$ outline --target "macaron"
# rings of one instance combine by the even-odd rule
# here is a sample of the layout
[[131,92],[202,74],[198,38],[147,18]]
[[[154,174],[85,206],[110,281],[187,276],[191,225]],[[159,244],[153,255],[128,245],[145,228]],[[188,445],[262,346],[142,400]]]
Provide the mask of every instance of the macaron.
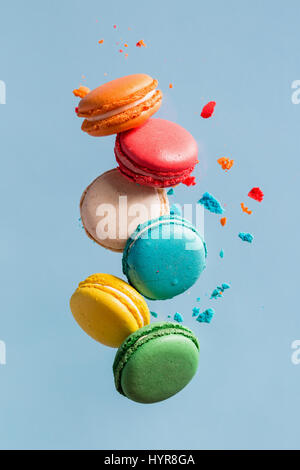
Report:
[[92,136],[102,136],[109,135],[121,132],[141,125],[160,108],[162,100],[162,92],[156,89],[159,82],[146,74],[134,74],[113,80],[102,85],[91,91],[82,98],[76,110],[78,117],[86,118],[82,125],[82,130]]
[[117,352],[114,362],[113,367],[116,388],[119,393],[136,402],[143,403],[155,403],[171,397],[183,389],[191,380],[197,371],[199,359],[199,343],[192,331],[182,325],[165,322],[160,322],[146,326],[132,334],[126,339]]
[[139,225],[136,230],[129,238],[124,249],[122,262],[123,266],[123,271],[129,282],[136,290],[149,299],[156,300],[169,299],[186,291],[196,282],[206,265],[206,244],[197,230],[190,222],[176,215],[166,215]]
[[115,143],[115,154],[119,167],[120,171],[125,177],[142,185],[157,187],[168,187],[183,183],[188,180],[198,161],[198,148],[197,143],[191,134],[181,126],[175,123],[164,119],[152,118],[140,127],[118,134]]
[[84,281],[80,283],[70,300],[70,308],[75,319],[81,328],[90,336],[97,341],[103,344],[114,348],[119,347],[128,336],[140,328],[150,323],[150,313],[147,305],[144,299],[137,291],[122,280],[112,275],[106,274],[93,274]]
[[138,225],[152,218],[155,218],[169,213],[169,204],[167,195],[164,189],[141,186],[124,178],[117,168],[104,173],[94,180],[85,190],[81,198],[80,205],[81,220],[84,228],[88,236],[98,244],[108,249],[119,252],[124,250],[128,237],[134,232]]

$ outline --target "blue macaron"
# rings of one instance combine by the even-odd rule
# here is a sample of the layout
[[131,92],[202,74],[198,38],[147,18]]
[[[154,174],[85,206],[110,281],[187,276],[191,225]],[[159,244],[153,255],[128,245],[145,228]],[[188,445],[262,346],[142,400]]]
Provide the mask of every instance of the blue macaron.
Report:
[[176,215],[167,215],[146,222],[138,226],[128,240],[123,253],[123,271],[132,286],[148,299],[157,300],[169,299],[186,291],[196,282],[206,265],[207,252],[205,243],[195,227],[188,221]]

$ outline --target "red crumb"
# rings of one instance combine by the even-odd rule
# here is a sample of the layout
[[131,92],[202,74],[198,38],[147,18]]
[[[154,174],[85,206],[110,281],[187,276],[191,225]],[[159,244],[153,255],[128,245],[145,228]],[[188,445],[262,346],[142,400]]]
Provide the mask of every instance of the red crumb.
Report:
[[203,107],[201,114],[201,118],[202,117],[206,119],[212,116],[216,103],[215,101],[212,101],[208,103]]
[[115,25],[113,25],[113,28],[116,29],[118,27]]
[[173,88],[173,84],[171,82],[169,85],[170,90],[171,89]]
[[221,225],[224,226],[226,225],[227,219],[226,217],[222,217],[220,220]]
[[84,86],[80,86],[78,89],[74,89],[73,92],[74,96],[82,98],[86,96],[90,91],[90,89],[88,87]]
[[189,186],[193,186],[196,185],[195,178],[194,176],[190,176],[186,178],[181,182],[184,184],[189,187]]
[[218,164],[220,164],[223,170],[227,171],[233,166],[234,160],[229,160],[228,158],[222,157],[217,160]]
[[249,197],[259,202],[261,202],[263,199],[264,195],[260,188],[258,187],[253,187],[248,194]]
[[121,49],[118,51],[121,53],[124,51]]
[[98,41],[99,44],[103,44],[104,40],[102,39]]
[[75,107],[75,112],[77,115],[78,111],[78,107]]
[[146,45],[144,41],[145,40],[141,40],[137,42],[136,45],[138,47],[143,47],[141,46],[146,47]]
[[248,215],[252,214],[252,211],[247,208],[242,201],[241,205],[241,209],[242,207],[243,212],[247,213]]

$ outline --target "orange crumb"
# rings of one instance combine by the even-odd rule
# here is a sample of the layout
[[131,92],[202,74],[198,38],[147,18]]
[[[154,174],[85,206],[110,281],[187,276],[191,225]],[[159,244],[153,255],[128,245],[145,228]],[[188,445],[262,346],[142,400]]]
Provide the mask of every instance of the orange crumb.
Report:
[[124,47],[128,47],[128,44],[126,43],[125,42]]
[[98,41],[99,44],[103,44],[104,40],[102,39]]
[[128,53],[125,53],[125,57],[127,58],[128,57]]
[[233,166],[234,160],[229,160],[228,158],[222,157],[217,160],[218,164],[220,164],[223,170],[227,171]]
[[222,226],[225,226],[227,221],[227,219],[228,218],[224,217],[220,219],[220,222]]
[[138,47],[143,47],[141,46],[146,47],[146,45],[144,41],[145,40],[141,40],[137,42],[136,45]]
[[78,97],[83,98],[90,92],[90,89],[88,87],[84,86],[80,86],[78,89],[74,89],[73,92],[74,96]]
[[173,84],[171,82],[169,85],[170,90],[171,89],[173,88]]
[[243,212],[247,213],[248,215],[252,214],[252,211],[247,208],[242,201],[241,205],[241,209],[242,207]]

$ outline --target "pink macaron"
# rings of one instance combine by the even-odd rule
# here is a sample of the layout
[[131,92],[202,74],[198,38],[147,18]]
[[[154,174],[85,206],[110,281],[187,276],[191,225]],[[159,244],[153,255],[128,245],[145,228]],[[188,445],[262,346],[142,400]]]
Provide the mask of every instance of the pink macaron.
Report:
[[197,143],[191,134],[178,124],[163,119],[151,118],[147,122],[141,126],[118,134],[116,139],[115,148],[115,153],[116,159],[119,165],[119,171],[128,179],[142,185],[163,188],[174,186],[180,183],[190,185],[194,183],[194,177],[189,177],[198,162],[198,148]]

